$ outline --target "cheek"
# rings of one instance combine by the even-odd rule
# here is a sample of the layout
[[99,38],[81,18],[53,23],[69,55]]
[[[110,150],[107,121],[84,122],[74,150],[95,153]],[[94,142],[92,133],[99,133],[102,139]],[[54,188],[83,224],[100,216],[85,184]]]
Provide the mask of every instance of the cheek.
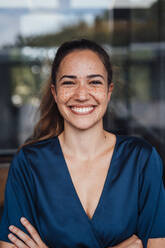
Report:
[[70,98],[73,94],[73,90],[72,89],[68,91],[68,89],[59,89],[57,95],[57,101],[60,103],[64,103],[70,99]]
[[96,88],[94,88],[90,90],[92,95],[97,99],[102,102],[106,100],[107,94],[107,92],[105,88],[98,88],[100,89]]

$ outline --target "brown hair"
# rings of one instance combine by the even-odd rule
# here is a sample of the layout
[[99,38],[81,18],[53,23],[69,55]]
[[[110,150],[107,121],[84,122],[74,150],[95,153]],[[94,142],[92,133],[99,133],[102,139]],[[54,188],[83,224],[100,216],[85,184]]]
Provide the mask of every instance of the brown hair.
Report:
[[35,127],[32,136],[22,145],[24,146],[28,144],[32,144],[45,139],[50,138],[54,136],[58,136],[64,129],[64,121],[58,109],[57,105],[51,92],[51,84],[55,84],[54,85],[56,89],[56,78],[60,64],[64,57],[70,53],[75,50],[91,50],[96,53],[97,53],[104,65],[106,69],[108,76],[108,85],[110,85],[112,78],[112,68],[109,56],[105,50],[100,46],[94,42],[86,39],[82,39],[80,40],[75,40],[66,42],[61,45],[57,51],[56,55],[52,64],[51,74],[50,78],[44,88],[42,97],[39,109],[40,113],[40,118]]

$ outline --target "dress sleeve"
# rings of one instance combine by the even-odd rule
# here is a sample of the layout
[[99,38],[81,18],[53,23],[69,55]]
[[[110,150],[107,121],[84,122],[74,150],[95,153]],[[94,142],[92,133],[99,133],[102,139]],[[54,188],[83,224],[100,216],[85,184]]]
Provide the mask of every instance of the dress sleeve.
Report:
[[14,158],[11,164],[8,175],[5,192],[5,196],[4,209],[0,225],[0,240],[2,241],[11,242],[8,238],[9,231],[8,228],[11,224],[16,226],[26,233],[28,233],[27,232],[20,222],[20,218],[23,216],[26,217],[34,226],[34,212],[33,189],[34,191],[33,184],[32,175],[31,173],[29,164],[25,157],[23,150],[21,150]]
[[162,177],[163,175],[163,165],[160,157],[157,152],[155,148],[152,148],[152,152],[142,171],[141,172],[139,182],[139,212],[137,226],[137,234],[143,243],[143,247],[146,248],[147,246],[147,242],[149,238],[165,238],[165,190]]

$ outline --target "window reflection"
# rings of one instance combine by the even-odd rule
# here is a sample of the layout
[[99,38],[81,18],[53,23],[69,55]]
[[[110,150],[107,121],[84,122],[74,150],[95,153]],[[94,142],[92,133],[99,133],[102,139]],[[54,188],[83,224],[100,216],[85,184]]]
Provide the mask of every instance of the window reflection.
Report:
[[115,131],[122,134],[139,135],[145,138],[155,145],[162,155],[164,156],[163,152],[165,132],[165,85],[164,87],[165,74],[164,70],[165,66],[164,58],[165,54],[165,2],[162,0],[153,0],[139,1],[135,0],[123,1],[109,1],[111,0],[97,1],[76,0],[64,1],[50,0],[45,2],[40,0],[34,2],[21,0],[5,1],[0,0],[0,7],[0,83],[1,87],[0,96],[0,110],[1,114],[0,123],[1,132],[0,137],[0,148],[2,152],[6,149],[14,149],[26,139],[31,133],[32,127],[37,119],[36,111],[40,100],[40,90],[43,84],[48,77],[50,68],[50,64],[55,54],[57,47],[63,42],[70,39],[79,38],[85,38],[92,39],[101,44],[110,52],[115,71],[114,80],[116,87],[111,104],[108,109],[104,124],[107,129]]

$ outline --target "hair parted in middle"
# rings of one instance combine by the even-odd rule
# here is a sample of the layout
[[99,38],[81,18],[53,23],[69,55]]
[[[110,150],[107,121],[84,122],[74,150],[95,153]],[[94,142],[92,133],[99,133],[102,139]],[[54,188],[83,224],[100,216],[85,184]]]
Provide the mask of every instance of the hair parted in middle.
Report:
[[89,40],[83,39],[79,40],[75,40],[66,42],[61,45],[57,51],[56,55],[53,62],[52,67],[51,76],[52,82],[56,87],[56,79],[58,71],[60,64],[64,57],[75,50],[90,50],[96,53],[99,57],[104,65],[108,75],[108,83],[109,85],[112,81],[112,67],[110,61],[109,55],[107,53],[101,46],[94,42]]

